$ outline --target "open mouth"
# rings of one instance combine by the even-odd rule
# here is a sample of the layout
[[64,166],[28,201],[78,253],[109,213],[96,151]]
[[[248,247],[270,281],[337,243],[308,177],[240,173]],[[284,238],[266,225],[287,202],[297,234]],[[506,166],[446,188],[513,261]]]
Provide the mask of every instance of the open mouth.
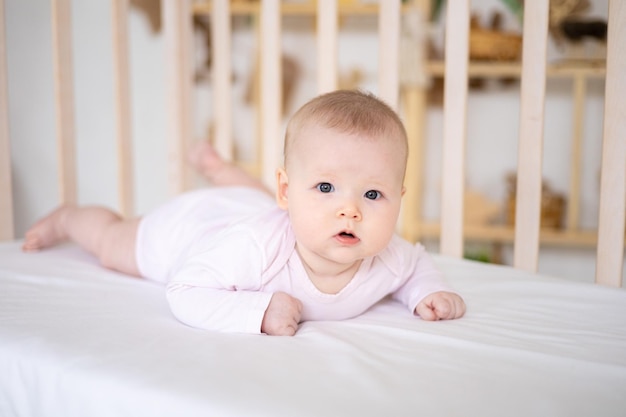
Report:
[[352,233],[348,231],[342,231],[336,235],[336,239],[342,244],[347,245],[352,245],[358,243],[360,240],[357,236]]

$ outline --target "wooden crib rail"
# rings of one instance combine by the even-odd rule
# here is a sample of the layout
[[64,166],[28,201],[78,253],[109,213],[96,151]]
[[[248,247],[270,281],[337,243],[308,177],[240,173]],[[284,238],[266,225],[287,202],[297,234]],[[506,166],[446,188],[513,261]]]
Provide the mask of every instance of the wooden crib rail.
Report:
[[212,38],[221,40],[213,44],[215,56],[220,58],[213,61],[213,71],[214,107],[215,120],[224,121],[215,125],[214,138],[214,145],[218,153],[228,160],[233,160],[232,131],[232,101],[231,90],[232,86],[231,41],[230,37],[231,31],[230,0],[215,0],[213,4]]
[[443,140],[442,183],[441,214],[441,239],[440,250],[442,254],[457,257],[463,257],[463,202],[465,173],[464,168],[466,132],[468,62],[469,56],[469,0],[462,0],[454,3],[456,7],[448,7],[446,15],[445,68],[446,80],[444,90],[444,117]]
[[[259,67],[260,89],[258,101],[259,139],[261,154],[261,177],[269,186],[273,186],[276,167],[280,165],[280,157],[282,153],[282,127],[281,40],[282,12],[286,5],[277,0],[264,0],[250,7],[257,8],[260,23],[259,44]],[[232,136],[222,132],[231,132],[232,116],[230,109],[225,113],[218,113],[219,109],[230,105],[230,89],[223,86],[229,86],[230,69],[225,62],[230,62],[230,49],[222,46],[229,45],[231,35],[220,19],[228,20],[230,13],[230,2],[226,0],[214,0],[197,6],[196,9],[210,14],[215,27],[213,34],[216,45],[221,45],[213,51],[213,62],[217,65],[212,84],[214,93],[213,100],[216,111],[213,119],[216,148],[223,149],[224,155],[231,155],[233,147]],[[398,109],[399,75],[399,53],[401,0],[390,0],[379,3],[379,35],[380,43],[386,46],[378,51],[379,64],[378,95],[394,108]],[[337,51],[338,35],[338,5],[336,0],[320,0],[316,6],[318,32],[317,36],[318,52],[318,93],[334,90],[338,83]],[[180,43],[171,39],[170,44],[168,63],[176,56],[181,57]],[[188,1],[173,2],[167,7],[178,8],[176,14],[182,16],[187,14]],[[166,33],[175,33],[166,29]],[[186,99],[181,95],[178,99]]]
[[[166,74],[170,194],[176,194],[191,187],[191,176],[186,163],[186,153],[192,140],[192,93],[193,89],[192,40],[192,16],[201,9],[212,18],[213,54],[212,92],[214,101],[213,140],[218,151],[228,159],[233,158],[233,130],[231,22],[233,4],[228,0],[217,0],[195,3],[190,0],[162,0],[162,12],[166,54]],[[539,243],[543,117],[545,93],[548,1],[526,2],[523,52],[516,219],[514,247],[514,266],[533,271],[537,269]],[[281,18],[285,11],[310,6],[317,19],[318,93],[334,90],[338,84],[338,18],[341,6],[337,0],[321,0],[304,6],[273,0],[263,0],[249,5],[259,22],[259,85],[257,114],[261,175],[266,183],[273,185],[275,167],[279,165],[282,151]],[[596,282],[613,286],[621,286],[624,245],[624,226],[626,190],[626,119],[622,102],[626,94],[626,62],[620,51],[626,49],[626,6],[622,0],[610,0],[606,83],[604,136]],[[464,238],[463,212],[467,97],[469,20],[469,0],[449,2],[447,13],[442,176],[441,253],[462,257]],[[73,69],[71,47],[70,0],[52,0],[54,71],[61,202],[76,202],[76,164],[74,152],[74,124]],[[133,194],[128,57],[128,0],[112,0],[115,87],[120,209],[125,215],[133,214]],[[380,50],[378,54],[379,67],[378,94],[393,107],[399,108],[399,51],[401,0],[386,0],[366,7],[378,13]],[[14,238],[10,160],[4,0],[0,0],[0,181],[0,240]],[[405,118],[412,148],[408,171],[404,227],[411,230],[419,204],[421,160],[414,155],[420,151],[413,133],[420,128],[420,116],[416,108],[425,106],[424,98],[406,93],[403,97]],[[413,1],[423,6],[427,1]]]
[[191,183],[190,175],[185,162],[185,155],[190,143],[192,134],[192,106],[191,102],[192,92],[192,62],[191,58],[192,34],[192,18],[190,1],[186,0],[180,1],[164,0],[161,4],[165,48],[166,84],[167,115],[168,169],[169,192],[173,195],[189,188]]
[[[522,68],[522,77],[518,172],[514,267],[536,271],[538,262],[541,188],[541,172],[546,66],[548,11],[548,2],[529,2],[525,8],[524,45]],[[442,170],[441,253],[460,258],[463,254],[463,227],[464,165],[466,134],[469,26],[469,0],[454,2],[454,7],[447,7],[446,22],[444,112],[443,157]]]
[[11,158],[9,134],[8,99],[7,69],[6,56],[6,43],[4,5],[4,0],[0,0],[0,241],[6,240],[10,240],[14,238],[14,224],[11,173]]
[[53,62],[55,97],[56,123],[57,155],[59,166],[59,181],[60,199],[65,203],[77,203],[77,188],[75,142],[74,85],[71,20],[71,0],[53,0],[52,5],[52,26]]
[[274,186],[275,167],[279,166],[279,159],[281,144],[281,138],[282,88],[281,47],[280,43],[281,31],[280,0],[267,0],[261,2],[260,23],[261,32],[259,53],[260,63],[260,107],[259,111],[261,127],[262,159],[262,178],[267,185]]
[[317,7],[318,23],[317,44],[317,92],[320,94],[336,90],[338,85],[338,48],[337,44],[338,34],[338,23],[337,0],[318,0]]
[[[521,102],[514,251],[514,267],[536,272],[538,263],[542,172],[542,152],[547,48],[548,2],[525,2],[524,13]],[[624,179],[626,172],[626,117],[622,101],[626,93],[626,59],[618,51],[623,50],[626,38],[626,5],[621,0],[610,0],[607,62],[605,118],[600,211],[600,225],[598,235],[596,282],[616,287],[621,286],[624,254],[624,230],[626,187]],[[441,250],[444,254],[460,257],[463,252],[463,170],[467,98],[467,78],[469,2],[464,0],[447,9],[444,115],[443,173],[441,227]]]
[[518,146],[518,157],[517,194],[515,224],[514,266],[531,271],[537,271],[539,248],[540,211],[541,203],[544,115],[547,51],[548,21],[549,10],[548,2],[526,2],[524,12],[521,90],[520,128]]
[[128,28],[128,14],[129,0],[112,0],[112,21],[114,78],[116,131],[116,137],[118,153],[118,174],[117,178],[119,201],[119,209],[123,215],[130,216],[134,214],[134,179],[132,161],[132,149],[130,89],[129,43]]
[[621,286],[624,252],[624,237],[626,210],[626,112],[624,102],[626,95],[626,57],[624,53],[626,46],[626,3],[621,0],[611,0],[609,4],[608,43],[605,97],[604,133],[602,160],[599,224],[599,232],[596,267],[596,282],[615,287]]

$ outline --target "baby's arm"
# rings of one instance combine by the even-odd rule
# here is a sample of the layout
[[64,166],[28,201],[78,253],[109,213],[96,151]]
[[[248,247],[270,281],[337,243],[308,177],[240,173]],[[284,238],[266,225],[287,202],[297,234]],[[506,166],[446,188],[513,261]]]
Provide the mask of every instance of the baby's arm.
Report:
[[[196,251],[188,257],[174,273],[167,287],[167,298],[173,314],[182,322],[192,327],[227,332],[239,332],[257,334],[262,332],[274,335],[292,335],[296,332],[302,309],[300,301],[283,292],[272,293],[263,290],[262,273],[268,268],[256,241],[247,234],[232,231],[219,236],[218,244],[209,239],[204,246],[198,245]],[[241,261],[241,253],[247,254],[245,261]]]
[[183,323],[192,327],[215,331],[257,334],[261,332],[261,325],[265,312],[269,305],[272,297],[272,293],[250,290],[238,290],[219,287],[210,283],[203,285],[184,284],[173,282],[167,285],[167,297],[170,308],[174,316]]
[[257,334],[261,332],[270,335],[284,335],[291,336],[296,333],[301,316],[302,305],[299,300],[283,292],[269,293],[257,291],[234,290],[175,284],[168,284],[167,289],[167,297],[172,312],[177,319],[189,326],[209,330],[215,330],[225,332],[237,332]]
[[396,299],[409,307],[413,313],[428,321],[454,319],[462,317],[465,313],[466,307],[462,297],[446,284],[442,273],[437,267],[433,259],[419,243],[412,248],[413,252],[409,257],[402,260],[401,264],[408,268],[409,279],[392,295]]
[[414,313],[418,315],[423,319],[428,321],[454,319],[462,317],[467,309],[462,298],[458,294],[442,291],[431,294],[425,297],[415,308]]

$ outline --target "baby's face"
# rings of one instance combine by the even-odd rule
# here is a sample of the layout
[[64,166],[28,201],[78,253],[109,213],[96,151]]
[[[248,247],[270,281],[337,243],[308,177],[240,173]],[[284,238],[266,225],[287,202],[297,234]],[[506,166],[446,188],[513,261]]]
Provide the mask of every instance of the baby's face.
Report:
[[297,242],[297,249],[300,256],[309,267],[327,270],[348,268],[363,259],[377,254],[388,244],[394,232],[401,202],[405,164],[404,150],[399,140],[386,138],[370,138],[355,134],[339,133],[327,128],[316,127],[303,130],[291,148],[286,171],[278,170],[278,205],[288,210]]

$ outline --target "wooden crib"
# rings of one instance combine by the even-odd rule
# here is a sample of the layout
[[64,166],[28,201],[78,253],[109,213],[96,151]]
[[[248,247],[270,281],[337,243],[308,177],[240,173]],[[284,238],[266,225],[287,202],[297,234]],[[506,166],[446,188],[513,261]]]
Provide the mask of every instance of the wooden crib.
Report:
[[[336,1],[320,1],[316,3],[242,2],[163,2],[163,15],[167,46],[170,161],[169,173],[171,194],[175,194],[192,186],[184,155],[192,140],[191,127],[192,61],[191,14],[210,14],[214,41],[213,97],[214,105],[215,147],[228,158],[233,158],[231,80],[230,17],[232,13],[258,14],[260,28],[260,92],[258,98],[258,137],[260,153],[254,170],[271,184],[275,165],[279,165],[281,145],[281,74],[280,27],[281,13],[316,13],[318,29],[318,93],[337,89],[337,58],[338,10]],[[547,33],[543,23],[547,18],[547,5],[527,6],[526,14],[543,18],[542,23],[523,28],[525,35],[521,99],[524,104],[520,113],[518,187],[521,198],[517,199],[514,266],[533,271],[537,268],[539,241],[543,107],[545,93]],[[464,236],[463,218],[464,164],[468,66],[468,24],[469,4],[463,3],[450,11],[446,19],[456,22],[448,27],[446,39],[444,151],[442,164],[441,253],[462,257]],[[420,153],[423,149],[419,110],[425,105],[423,87],[399,84],[400,8],[419,7],[428,12],[428,2],[418,2],[408,6],[392,1],[382,3],[379,15],[380,43],[394,46],[381,48],[379,55],[379,95],[404,114],[413,152],[408,169],[407,187],[401,233],[412,242],[419,238],[419,219],[421,184]],[[620,73],[622,62],[609,51],[606,80],[605,143],[603,147],[601,212],[598,235],[596,281],[619,287],[623,260],[622,225],[624,208],[622,167],[623,125],[617,106],[612,106],[613,95],[619,97],[622,90]],[[74,134],[72,62],[69,2],[54,2],[54,45],[59,161],[60,201],[71,202],[77,199]],[[120,208],[122,213],[133,215],[132,144],[129,108],[129,85],[127,17],[128,2],[113,2],[114,48]],[[2,120],[2,213],[0,235],[4,240],[13,238],[13,227],[9,129],[7,108],[6,65],[3,61]],[[376,9],[374,4],[351,6],[356,13]],[[621,37],[610,32],[609,48],[614,51]],[[619,6],[612,5],[611,18],[620,21]],[[400,109],[400,93],[405,108]],[[529,7],[541,7],[536,12]]]
[[[523,103],[520,124],[518,187],[520,194],[516,218],[514,266],[536,272],[539,246],[543,120],[543,104],[545,92],[548,8],[545,4],[527,6],[528,22],[541,22],[524,28],[525,38],[531,41],[525,43],[522,77],[524,82],[521,94]],[[449,11],[446,41],[446,84],[444,133],[443,180],[441,223],[441,253],[459,257],[463,255],[463,199],[464,161],[468,68],[469,4],[463,2]],[[260,139],[263,151],[260,160],[262,177],[271,185],[282,147],[281,139],[280,25],[281,3],[261,2],[259,9],[261,32],[261,62],[260,67],[261,89],[259,103],[261,126]],[[210,11],[214,19],[213,36],[224,41],[215,41],[214,102],[223,104],[215,108],[215,143],[223,155],[232,155],[231,116],[229,102],[230,68],[229,41],[229,3],[216,2],[212,5],[198,4],[195,11]],[[378,94],[395,108],[399,107],[400,4],[393,2],[381,2],[378,25],[380,44],[397,46],[381,48],[378,55],[379,69]],[[336,1],[318,1],[317,5],[318,67],[318,93],[337,89],[337,32],[338,14]],[[611,139],[621,147],[624,134],[619,126],[612,128],[611,111],[607,105],[605,150],[611,156],[604,156],[602,212],[613,206],[611,219],[624,219],[624,182],[620,180],[623,159],[619,149],[612,150]],[[597,282],[620,287],[623,259],[623,226],[612,222],[601,224],[599,232]],[[410,161],[402,234],[410,240],[415,240],[420,196],[419,159],[413,156]],[[172,145],[179,155],[184,155],[184,138],[189,137],[182,109],[191,87],[188,77],[171,83],[173,102],[172,114],[180,114],[170,125],[178,127],[176,145]],[[424,105],[420,89],[409,86],[403,89],[407,128],[414,148],[421,148],[418,107]],[[180,38],[189,32],[189,18],[174,23],[174,16],[189,16],[189,9],[165,14],[172,19],[170,45],[180,48]],[[607,91],[619,91],[617,75],[619,71],[608,67]],[[179,184],[172,187],[179,190],[186,188],[184,177],[184,158],[178,158],[179,165],[175,170]],[[294,13],[315,7],[310,4],[300,4],[282,5],[284,13]],[[190,59],[171,59],[179,67],[170,69],[172,74],[190,74],[184,63]],[[428,11],[428,2],[415,2],[415,6]],[[172,48],[173,57],[185,52]],[[613,19],[621,19],[614,12]],[[607,138],[614,133],[615,139]]]
[[[169,316],[161,292],[151,284],[119,279],[116,274],[102,269],[87,255],[71,245],[33,255],[22,254],[14,230],[11,148],[9,131],[4,1],[0,0],[0,240],[8,241],[0,247],[0,401],[1,415],[166,415],[174,411],[183,415],[412,415],[416,413],[452,415],[621,415],[626,407],[626,294],[622,287],[626,206],[626,117],[623,104],[626,83],[626,4],[620,0],[610,0],[600,208],[595,286],[571,283],[536,274],[539,249],[543,120],[547,61],[548,1],[525,1],[521,71],[521,104],[513,268],[462,261],[465,228],[463,223],[470,0],[450,2],[446,14],[444,118],[440,250],[436,259],[468,302],[468,316],[460,321],[431,325],[405,315],[399,306],[388,299],[359,318],[337,323],[306,323],[292,340],[202,333],[179,325]],[[400,15],[413,6],[428,10],[430,1],[365,3],[319,0],[315,2],[163,0],[162,10],[166,47],[170,194],[177,194],[193,186],[184,156],[192,141],[192,14],[209,14],[212,23],[213,55],[214,144],[221,154],[232,160],[231,17],[235,12],[258,15],[259,53],[258,136],[261,151],[253,170],[271,185],[282,149],[281,58],[281,14],[309,13],[317,19],[317,82],[318,94],[338,88],[337,47],[339,16],[347,11],[377,13],[380,41],[378,95],[402,114],[410,137],[410,155],[400,233],[410,241],[420,238],[421,166],[420,109],[427,104],[422,86],[400,86]],[[59,202],[77,202],[70,0],[53,0],[52,11],[60,194]],[[120,212],[134,215],[129,80],[128,0],[112,0]],[[114,294],[117,300],[85,301],[93,292]],[[77,315],[89,318],[89,327],[81,327]],[[99,308],[111,313],[105,318],[93,309]]]

